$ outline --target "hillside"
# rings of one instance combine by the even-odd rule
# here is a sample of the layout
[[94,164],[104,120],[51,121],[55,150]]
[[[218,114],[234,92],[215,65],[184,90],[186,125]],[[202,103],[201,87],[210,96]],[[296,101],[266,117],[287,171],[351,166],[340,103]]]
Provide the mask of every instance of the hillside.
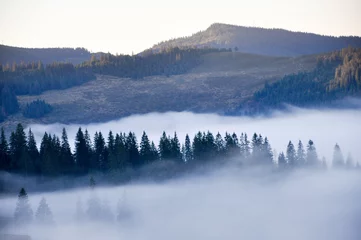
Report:
[[0,64],[13,64],[13,62],[19,63],[24,62],[26,63],[31,62],[36,62],[40,61],[44,64],[54,63],[55,61],[60,62],[70,62],[74,64],[78,64],[82,62],[90,59],[91,53],[87,50],[83,48],[75,48],[77,49],[69,48],[24,48],[8,46],[4,45],[0,45]]
[[[281,57],[273,57],[226,52],[204,54],[202,63],[187,74],[166,76],[151,76],[138,79],[122,78],[104,75],[97,75],[97,79],[68,89],[47,91],[39,95],[28,95],[18,96],[21,110],[29,103],[37,99],[41,99],[52,105],[54,109],[51,113],[39,119],[26,119],[19,113],[9,116],[1,125],[10,130],[18,121],[25,124],[32,123],[52,123],[56,122],[69,123],[86,123],[106,121],[115,119],[133,114],[142,114],[152,112],[181,111],[206,112],[213,112],[224,113],[238,107],[240,102],[252,97],[253,93],[262,88],[265,82],[273,82],[281,78],[286,74],[313,69],[316,65],[316,56],[311,56],[295,58]],[[218,64],[218,60],[225,64]]]
[[310,33],[294,32],[281,29],[269,29],[250,27],[246,27],[216,23],[212,25],[204,31],[199,32],[187,37],[179,38],[163,42],[153,46],[150,50],[158,51],[164,48],[175,47],[200,47],[229,48],[233,49],[237,48],[239,52],[251,53],[264,55],[277,56],[298,56],[303,55],[323,53],[341,49],[350,46],[357,47],[361,47],[361,37],[340,37],[324,36]]

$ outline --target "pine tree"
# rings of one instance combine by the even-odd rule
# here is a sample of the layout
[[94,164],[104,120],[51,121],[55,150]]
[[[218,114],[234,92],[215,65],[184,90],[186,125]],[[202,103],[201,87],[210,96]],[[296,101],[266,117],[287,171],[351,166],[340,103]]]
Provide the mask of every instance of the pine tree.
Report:
[[335,168],[343,168],[345,165],[343,157],[342,152],[338,144],[336,144],[334,148],[333,158],[332,165]]
[[21,189],[18,196],[18,200],[15,211],[14,215],[14,219],[16,223],[21,224],[28,224],[32,222],[33,216],[33,212],[30,205],[28,201],[28,196],[24,188],[21,188]]
[[1,128],[0,143],[0,171],[5,171],[10,169],[10,156],[8,143],[3,128]]
[[287,163],[286,158],[283,152],[281,152],[278,157],[278,168],[281,170],[283,170],[287,168]]
[[90,166],[90,162],[87,143],[83,132],[81,128],[79,128],[77,134],[76,133],[75,146],[75,157],[78,170],[80,174],[87,174]]
[[184,154],[185,162],[189,163],[190,162],[191,162],[193,157],[192,154],[192,148],[189,136],[190,135],[186,134],[185,141],[184,150]]
[[297,156],[297,164],[295,165],[300,166],[304,166],[306,162],[306,160],[305,151],[301,140],[300,139],[298,143]]
[[34,135],[31,130],[29,128],[27,145],[29,160],[29,172],[39,174],[40,172],[40,157],[38,149],[36,143]]
[[201,132],[200,131],[194,136],[192,144],[192,148],[193,158],[194,162],[198,162],[204,160],[204,145],[202,140],[203,136]]
[[37,210],[35,215],[37,223],[46,225],[50,225],[54,224],[53,216],[51,211],[47,203],[45,198],[43,197],[40,202]]
[[178,162],[182,162],[182,156],[181,154],[180,143],[178,138],[176,132],[175,132],[173,137],[170,142],[171,147],[171,151],[170,158]]
[[352,157],[350,153],[349,153],[347,157],[346,163],[346,167],[349,169],[351,169],[355,168],[355,164]]
[[262,154],[264,159],[264,163],[267,165],[272,165],[273,163],[273,154],[272,149],[267,137],[264,140],[263,144],[262,145],[262,150],[263,154]]
[[306,161],[308,166],[314,167],[318,165],[318,157],[315,146],[314,147],[314,142],[311,140],[309,140],[307,148]]
[[151,148],[151,144],[145,131],[143,131],[143,133],[140,144],[140,161],[142,165],[147,164],[149,164],[153,159],[153,153]]
[[288,163],[288,165],[292,168],[294,168],[296,165],[297,158],[295,149],[293,144],[290,140],[287,147],[286,155]]
[[152,155],[151,162],[153,162],[159,160],[159,153],[157,148],[156,147],[155,143],[152,141],[151,144],[151,151]]
[[27,174],[28,172],[28,159],[27,152],[28,154],[27,145],[26,134],[25,134],[23,126],[19,123],[16,128],[15,132],[11,133],[10,140],[10,150],[11,164],[10,168],[14,171],[20,173]]
[[71,151],[70,145],[68,141],[68,138],[67,133],[65,128],[62,129],[61,146],[60,161],[63,175],[64,174],[73,174],[75,171],[75,164]]
[[107,165],[107,159],[106,153],[107,153],[106,149],[105,140],[101,132],[96,132],[94,138],[94,160],[95,158],[92,168],[96,170],[105,172],[107,168],[106,163]]
[[138,145],[135,133],[131,132],[129,132],[129,133],[126,140],[126,146],[128,155],[133,167],[138,167],[140,166]]
[[170,159],[172,156],[171,157],[172,151],[172,149],[170,137],[167,136],[165,132],[163,132],[159,142],[159,150],[160,156],[162,160]]

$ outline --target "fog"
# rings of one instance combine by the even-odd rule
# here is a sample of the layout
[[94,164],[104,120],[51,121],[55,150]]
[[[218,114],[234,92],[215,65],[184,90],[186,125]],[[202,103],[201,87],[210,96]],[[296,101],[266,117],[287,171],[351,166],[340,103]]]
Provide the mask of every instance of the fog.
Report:
[[[81,239],[155,239],[159,240],[174,239],[274,239],[313,240],[359,239],[360,233],[361,207],[360,200],[361,194],[360,173],[352,171],[300,172],[285,175],[266,172],[261,170],[243,170],[233,167],[218,170],[201,177],[190,177],[160,184],[142,184],[103,188],[75,190],[63,192],[36,194],[29,193],[30,203],[34,212],[41,198],[45,197],[52,211],[56,224],[52,227],[34,225],[26,228],[17,226],[2,231],[7,233],[28,234],[34,239],[74,240]],[[103,202],[106,201],[113,214],[112,221],[75,221],[76,205],[77,201],[81,200],[86,211],[88,199],[95,195]],[[0,199],[0,215],[12,217],[17,198]],[[120,222],[114,220],[117,213],[117,205],[119,198],[126,213]]]
[[[281,173],[264,169],[244,168],[231,164],[201,175],[192,175],[159,183],[134,183],[120,186],[88,188],[54,192],[36,193],[29,191],[29,200],[34,213],[42,197],[46,198],[54,217],[55,226],[32,225],[25,227],[16,225],[0,230],[0,233],[27,234],[36,240],[119,239],[233,239],[318,240],[359,239],[361,218],[361,173],[356,170],[300,170]],[[361,155],[361,149],[359,145],[361,110],[314,110],[294,109],[288,113],[274,112],[271,117],[229,117],[212,114],[197,114],[186,112],[154,113],[133,116],[107,123],[83,125],[65,125],[59,124],[30,126],[36,137],[39,144],[44,131],[60,136],[62,128],[65,127],[72,142],[78,127],[87,128],[91,135],[100,130],[105,134],[110,130],[114,132],[123,132],[134,131],[139,139],[143,130],[157,143],[163,130],[172,135],[175,130],[183,142],[186,132],[192,137],[198,131],[220,132],[224,136],[225,131],[240,133],[245,132],[250,136],[256,132],[268,137],[273,148],[279,152],[284,151],[289,140],[307,142],[310,138],[315,142],[317,151],[320,157],[324,156],[331,162],[333,147],[337,141],[345,155],[350,152],[356,162]],[[89,199],[97,199],[103,208],[111,211],[106,220],[93,221],[86,218],[76,219],[77,203],[87,212]],[[16,206],[17,196],[0,198],[0,216],[12,218]],[[116,221],[118,214],[122,217],[120,221]]]
[[345,158],[348,153],[352,154],[354,160],[361,155],[361,149],[359,144],[361,133],[361,110],[309,110],[294,108],[287,113],[281,112],[274,112],[271,116],[251,118],[249,117],[236,117],[222,116],[214,114],[198,114],[186,112],[151,113],[143,115],[135,115],[118,120],[102,123],[83,125],[78,124],[68,125],[59,124],[43,125],[34,124],[29,126],[35,134],[38,145],[45,131],[60,136],[63,126],[67,129],[70,143],[73,145],[76,132],[80,126],[84,129],[88,129],[89,133],[93,136],[96,131],[101,131],[106,137],[111,129],[113,133],[134,131],[139,141],[143,131],[146,131],[150,139],[154,141],[157,145],[162,132],[166,131],[168,135],[173,135],[175,130],[182,143],[186,133],[190,134],[191,140],[197,131],[210,131],[215,135],[218,131],[224,136],[225,131],[234,132],[239,136],[243,132],[247,133],[250,140],[254,132],[256,132],[268,137],[271,145],[278,153],[285,150],[290,139],[296,146],[298,140],[302,140],[304,145],[311,139],[315,142],[316,148],[320,158],[324,156],[330,164],[332,157],[333,148],[336,143],[339,143]]

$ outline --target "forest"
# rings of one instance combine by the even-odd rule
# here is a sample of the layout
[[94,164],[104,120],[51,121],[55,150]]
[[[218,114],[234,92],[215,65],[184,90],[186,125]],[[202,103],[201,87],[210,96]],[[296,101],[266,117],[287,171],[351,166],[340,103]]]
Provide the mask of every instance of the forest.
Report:
[[[300,140],[295,146],[290,140],[286,150],[275,157],[268,138],[256,133],[250,139],[244,132],[239,136],[235,133],[225,133],[224,138],[219,132],[215,135],[210,132],[199,132],[193,137],[186,135],[183,144],[178,137],[176,131],[172,137],[163,132],[157,144],[150,140],[144,131],[138,145],[137,136],[133,132],[125,133],[114,133],[110,131],[106,137],[100,132],[96,132],[92,138],[87,130],[78,129],[75,140],[75,150],[71,149],[65,127],[61,137],[45,133],[41,141],[39,150],[31,129],[26,134],[22,125],[18,124],[16,131],[12,132],[8,141],[2,128],[0,139],[0,170],[25,176],[59,177],[64,176],[83,176],[101,173],[115,183],[126,181],[139,177],[144,177],[158,179],[167,179],[175,177],[193,169],[210,164],[226,164],[228,160],[237,162],[242,166],[266,166],[280,170],[300,168],[316,168],[320,169],[327,168],[326,160],[319,157],[317,153],[315,143],[309,139],[306,148]],[[344,159],[340,147],[336,144],[334,150],[334,157],[332,161],[332,167],[341,168],[359,168],[359,164],[353,161],[351,155]]]
[[240,106],[241,110],[245,113],[255,113],[266,112],[270,107],[273,109],[280,109],[284,108],[286,104],[302,107],[315,106],[323,106],[329,104],[338,99],[348,96],[359,97],[361,94],[361,49],[349,47],[333,53],[319,57],[317,66],[312,72],[300,72],[296,74],[287,75],[280,80],[272,84],[266,83],[263,89],[255,93],[251,101]]

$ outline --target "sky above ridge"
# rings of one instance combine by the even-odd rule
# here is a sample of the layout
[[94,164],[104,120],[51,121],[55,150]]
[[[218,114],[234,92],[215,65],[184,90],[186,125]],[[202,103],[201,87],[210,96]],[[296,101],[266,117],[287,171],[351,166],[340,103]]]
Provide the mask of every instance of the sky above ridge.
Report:
[[136,0],[128,1],[106,0],[99,1],[91,0],[64,0],[60,1],[52,0],[0,0],[0,44],[25,47],[84,47],[93,52],[101,51],[115,53],[136,53],[148,48],[161,41],[189,35],[205,29],[215,22],[239,25],[269,28],[281,28],[293,31],[311,32],[324,35],[341,36],[361,36],[361,16],[358,12],[361,8],[361,0],[276,0],[272,1],[266,0],[239,1],[229,0],[216,1],[212,0],[203,1],[185,0],[180,1],[154,0]]

